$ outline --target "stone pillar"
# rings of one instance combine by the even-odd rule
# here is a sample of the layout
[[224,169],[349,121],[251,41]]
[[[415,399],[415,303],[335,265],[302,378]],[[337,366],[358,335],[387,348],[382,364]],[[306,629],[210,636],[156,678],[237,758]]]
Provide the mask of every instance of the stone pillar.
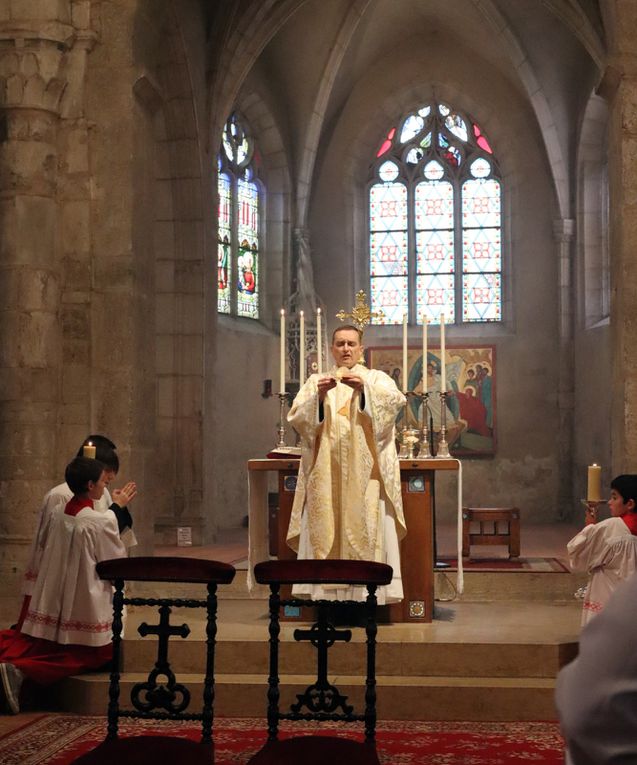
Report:
[[[608,0],[604,5],[605,16],[611,47],[609,65],[620,74],[616,91],[610,105],[609,148],[610,237],[611,294],[612,394],[611,429],[612,474],[637,471],[637,256],[637,122],[637,4],[629,0]],[[604,370],[600,371],[602,385]]]
[[67,43],[72,37],[70,18],[60,18],[62,3],[34,3],[13,1],[0,3],[0,576],[5,596],[15,593],[33,530],[33,520],[43,494],[57,480],[56,461],[61,368],[60,271],[57,194],[59,108],[66,81],[62,73]]
[[573,245],[575,222],[572,218],[555,220],[553,228],[557,249],[558,275],[558,319],[559,323],[558,410],[557,448],[559,485],[557,501],[557,519],[562,520],[569,519],[573,511],[573,489],[572,484],[573,472],[574,406],[574,356],[573,333],[574,324],[573,303]]

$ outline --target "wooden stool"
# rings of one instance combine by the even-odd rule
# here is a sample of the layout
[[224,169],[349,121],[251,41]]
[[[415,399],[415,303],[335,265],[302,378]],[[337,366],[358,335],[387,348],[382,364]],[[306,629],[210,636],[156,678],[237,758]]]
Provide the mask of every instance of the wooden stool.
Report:
[[[214,699],[214,663],[216,638],[217,584],[230,584],[235,574],[234,567],[226,563],[186,557],[137,557],[107,560],[96,564],[97,573],[102,580],[113,582],[115,589],[113,600],[113,658],[109,690],[107,738],[100,745],[73,761],[74,765],[111,765],[118,762],[140,765],[155,765],[159,762],[186,762],[190,765],[209,765],[214,761],[212,735]],[[130,701],[135,709],[121,709],[119,704],[120,688],[119,662],[121,642],[123,608],[125,604],[158,607],[160,616],[158,625],[141,624],[138,629],[141,636],[156,635],[158,639],[157,661],[146,682],[138,682],[132,688]],[[187,712],[191,698],[189,689],[178,681],[168,660],[169,640],[171,636],[187,637],[191,630],[186,623],[176,627],[169,622],[172,607],[207,609],[205,670],[202,712]],[[120,717],[159,720],[201,720],[202,737],[200,742],[162,735],[118,737],[118,722]],[[207,597],[203,599],[159,597],[155,598],[124,597],[124,586],[127,581],[174,583],[198,583],[207,585]]]
[[[464,507],[462,513],[463,528],[462,557],[469,557],[471,545],[481,544],[486,545],[508,545],[509,558],[517,558],[520,554],[520,512],[517,507],[509,508],[470,508]],[[479,533],[471,533],[471,522],[479,523]],[[493,524],[493,530],[489,531],[485,528],[485,524]],[[506,523],[506,531],[497,525]]]
[[[268,681],[268,742],[250,761],[250,765],[309,765],[346,762],[350,765],[379,765],[375,747],[376,701],[375,656],[377,587],[391,583],[393,572],[391,567],[381,563],[352,560],[297,560],[264,561],[255,566],[254,573],[256,581],[270,586],[270,669]],[[367,651],[367,671],[364,714],[356,714],[347,700],[328,679],[328,649],[337,641],[350,641],[352,631],[336,629],[329,619],[329,609],[332,603],[341,602],[365,611],[366,617]],[[297,629],[294,633],[295,641],[308,640],[317,648],[317,680],[283,713],[279,708],[278,652],[279,648],[279,612],[284,605],[318,607],[317,622],[309,630]],[[280,720],[339,720],[347,722],[363,721],[365,725],[365,741],[358,742],[331,736],[303,736],[278,740],[278,724]],[[294,584],[365,585],[368,592],[366,602],[298,599],[281,599],[280,593],[281,586]]]

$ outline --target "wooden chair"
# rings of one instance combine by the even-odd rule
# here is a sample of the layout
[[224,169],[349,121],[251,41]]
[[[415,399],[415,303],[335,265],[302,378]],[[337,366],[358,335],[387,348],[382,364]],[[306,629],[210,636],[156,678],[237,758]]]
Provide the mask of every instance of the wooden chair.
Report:
[[[212,733],[214,698],[214,663],[216,638],[217,584],[229,584],[235,576],[235,567],[225,563],[194,558],[160,557],[139,557],[108,560],[98,563],[96,569],[101,579],[113,582],[115,587],[113,603],[113,657],[109,688],[108,729],[105,741],[93,750],[74,760],[75,765],[107,765],[131,763],[138,765],[154,765],[162,760],[210,765],[214,760]],[[188,625],[174,626],[170,624],[171,607],[190,608],[205,608],[207,612],[206,637],[206,668],[201,712],[187,712],[191,697],[189,689],[178,682],[168,660],[169,637],[176,635],[186,638],[190,631]],[[156,606],[160,616],[158,625],[141,624],[138,629],[141,636],[158,635],[157,661],[146,682],[136,683],[131,692],[132,709],[120,709],[120,655],[123,608],[125,604],[136,606]],[[121,717],[155,720],[202,720],[202,736],[200,742],[168,736],[139,736],[118,738],[118,722]],[[207,599],[155,598],[124,597],[124,584],[131,582],[198,583],[207,585]]]
[[[379,765],[375,747],[376,707],[376,686],[375,671],[377,586],[390,584],[393,572],[391,567],[382,563],[348,560],[273,560],[256,564],[254,573],[256,581],[270,586],[270,662],[268,682],[268,740],[262,749],[249,761],[250,765],[324,765],[330,762],[351,765]],[[329,620],[329,611],[335,600],[284,599],[280,597],[280,586],[293,584],[341,585],[362,585],[367,587],[367,601],[336,601],[358,609],[366,615],[367,654],[367,670],[364,714],[357,714],[338,689],[328,681],[328,649],[337,641],[350,641],[351,630],[337,630]],[[309,630],[295,629],[294,636],[296,641],[309,640],[317,649],[317,679],[284,713],[279,710],[279,683],[278,670],[280,609],[286,606],[317,606],[317,621]],[[301,736],[278,740],[278,725],[280,720],[339,720],[349,722],[363,721],[365,728],[365,741],[360,742],[329,736]]]

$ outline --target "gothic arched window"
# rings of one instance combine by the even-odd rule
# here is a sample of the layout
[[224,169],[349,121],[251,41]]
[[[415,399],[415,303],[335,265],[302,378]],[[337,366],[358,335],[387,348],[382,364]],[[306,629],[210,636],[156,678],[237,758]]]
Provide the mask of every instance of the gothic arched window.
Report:
[[221,151],[218,160],[218,190],[219,202],[218,225],[218,312],[257,319],[259,314],[260,275],[261,271],[259,242],[261,185],[257,178],[258,158],[253,141],[243,121],[236,113],[228,119],[223,131]]
[[374,161],[369,189],[369,264],[371,304],[373,311],[382,311],[382,317],[374,320],[374,324],[400,324],[406,312],[411,323],[422,323],[423,316],[435,324],[444,312],[446,322],[494,322],[502,319],[501,188],[499,170],[490,145],[481,128],[471,117],[442,103],[432,103],[412,112],[388,132]]

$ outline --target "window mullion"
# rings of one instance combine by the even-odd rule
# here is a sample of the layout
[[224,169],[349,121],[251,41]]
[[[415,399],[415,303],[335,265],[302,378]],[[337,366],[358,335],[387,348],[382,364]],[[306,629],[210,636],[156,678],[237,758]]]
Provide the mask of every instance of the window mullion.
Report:
[[232,181],[232,199],[231,212],[232,216],[231,237],[231,263],[230,276],[231,282],[230,295],[231,315],[237,316],[238,312],[238,291],[237,287],[238,281],[238,259],[239,247],[238,224],[239,219],[238,202],[238,178],[233,174]]
[[463,234],[462,211],[462,201],[461,197],[462,189],[462,182],[458,179],[454,179],[454,259],[455,263],[454,274],[454,324],[462,324],[463,308],[462,298],[463,292],[463,274],[464,270],[463,255]]
[[407,281],[408,307],[407,311],[408,315],[408,323],[412,324],[417,324],[417,292],[416,288],[417,276],[416,235],[415,230],[416,226],[415,197],[415,184],[413,180],[407,184],[407,202],[408,208],[407,225],[408,265]]

